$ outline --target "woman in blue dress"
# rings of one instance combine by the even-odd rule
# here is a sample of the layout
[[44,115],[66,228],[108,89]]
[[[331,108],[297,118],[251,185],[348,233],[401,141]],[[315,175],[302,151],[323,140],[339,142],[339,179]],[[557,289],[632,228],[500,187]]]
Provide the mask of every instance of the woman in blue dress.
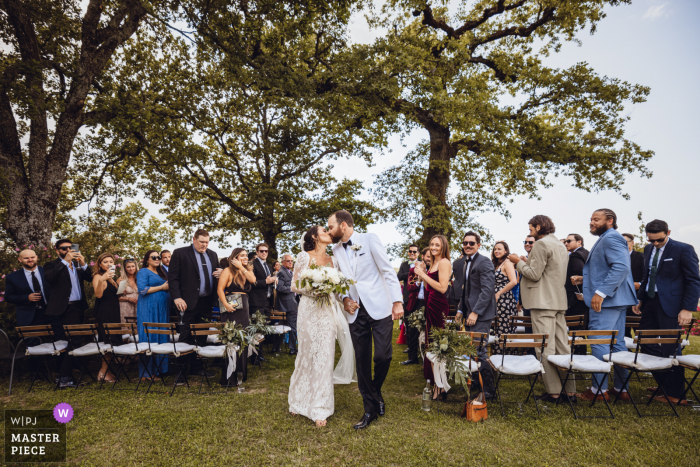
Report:
[[[139,295],[137,305],[137,323],[139,335],[139,342],[166,343],[170,340],[167,335],[150,335],[148,340],[143,326],[143,322],[164,323],[169,323],[170,298],[168,283],[166,279],[166,275],[161,266],[161,258],[158,252],[150,249],[144,256],[142,268],[137,272],[137,284]],[[150,374],[156,380],[160,379],[156,376],[157,362],[153,359],[148,362],[148,372],[146,372],[143,363],[139,363],[139,376],[144,380],[148,379]],[[160,362],[160,373],[166,373],[168,364],[167,358],[157,357]]]

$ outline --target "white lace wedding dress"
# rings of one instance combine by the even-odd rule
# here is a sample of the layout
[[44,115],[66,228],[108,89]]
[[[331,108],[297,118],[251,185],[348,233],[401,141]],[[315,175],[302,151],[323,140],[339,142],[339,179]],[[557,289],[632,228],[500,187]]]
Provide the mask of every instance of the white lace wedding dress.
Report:
[[[333,298],[331,305],[320,305],[306,292],[295,288],[297,278],[310,264],[310,256],[305,252],[300,252],[295,265],[291,290],[302,295],[298,306],[297,325],[298,353],[295,363],[295,369],[291,378],[288,395],[289,411],[306,417],[314,421],[326,419],[334,413],[334,383],[349,384],[354,379],[354,354],[347,330],[347,322],[340,311],[339,306]],[[334,374],[335,340],[340,332],[339,342],[343,353]],[[334,257],[333,268],[338,268]]]

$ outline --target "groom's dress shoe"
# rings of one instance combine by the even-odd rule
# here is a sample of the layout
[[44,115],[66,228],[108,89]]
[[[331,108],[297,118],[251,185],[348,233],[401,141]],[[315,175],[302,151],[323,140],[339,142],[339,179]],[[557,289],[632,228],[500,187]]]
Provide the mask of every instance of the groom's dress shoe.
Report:
[[384,416],[385,414],[385,404],[384,402],[380,402],[379,405],[379,410],[378,415],[380,416]]
[[419,364],[419,360],[417,359],[410,359],[399,363],[402,365],[408,365]]
[[354,429],[359,430],[367,428],[370,424],[372,422],[377,419],[377,414],[370,415],[369,413],[365,413],[362,418],[358,423],[354,425]]

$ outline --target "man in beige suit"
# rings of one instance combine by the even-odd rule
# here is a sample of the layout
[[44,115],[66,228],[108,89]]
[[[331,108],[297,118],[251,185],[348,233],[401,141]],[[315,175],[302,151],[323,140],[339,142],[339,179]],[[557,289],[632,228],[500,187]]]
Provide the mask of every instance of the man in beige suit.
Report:
[[[565,314],[567,307],[567,298],[564,286],[568,262],[568,254],[566,248],[554,234],[555,226],[549,217],[542,215],[536,215],[529,222],[530,234],[537,239],[527,259],[511,253],[509,257],[522,277],[520,291],[524,308],[531,309],[533,332],[537,334],[548,334],[547,346],[542,357],[542,361],[545,371],[543,378],[547,393],[536,397],[540,400],[555,403],[561,392],[561,383],[555,367],[549,363],[547,357],[553,355],[570,354]],[[567,381],[566,392],[575,399],[575,381]]]

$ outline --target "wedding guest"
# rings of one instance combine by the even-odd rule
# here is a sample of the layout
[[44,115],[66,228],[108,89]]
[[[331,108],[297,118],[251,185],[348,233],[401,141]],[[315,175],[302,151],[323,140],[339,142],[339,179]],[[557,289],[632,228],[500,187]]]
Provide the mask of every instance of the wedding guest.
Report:
[[[494,246],[491,257],[492,263],[495,269],[495,297],[497,308],[496,312],[497,326],[495,332],[496,338],[499,339],[501,334],[511,334],[516,332],[516,328],[510,324],[510,317],[517,315],[517,303],[513,295],[513,289],[517,284],[515,269],[512,263],[507,259],[510,252],[507,243],[503,241],[498,241]],[[503,351],[500,346],[500,342],[498,340],[493,347],[493,354],[502,354]],[[487,331],[473,331],[476,332],[489,332]]]
[[[115,273],[115,256],[108,252],[100,254],[93,268],[93,276],[92,283],[94,292],[96,297],[94,313],[98,328],[99,340],[107,344],[116,345],[121,345],[122,341],[120,336],[111,336],[109,340],[104,331],[104,324],[119,323],[121,322],[119,298],[117,294],[118,286],[114,279]],[[107,382],[115,382],[115,377],[109,370],[108,362],[111,361],[111,354],[106,354],[98,374],[98,381],[103,379]]]
[[418,341],[419,331],[413,327],[408,325],[408,318],[414,309],[409,309],[409,301],[411,289],[411,278],[415,284],[416,277],[414,269],[418,256],[419,249],[417,245],[410,244],[407,251],[408,260],[403,262],[400,266],[397,276],[398,280],[403,283],[402,290],[405,312],[403,321],[407,342],[407,348],[405,352],[408,353],[408,360],[401,362],[401,365],[418,364]]
[[[541,358],[544,369],[543,379],[546,393],[536,397],[547,402],[556,402],[562,390],[556,367],[549,363],[548,355],[570,354],[565,316],[567,306],[566,293],[563,285],[566,275],[566,269],[568,262],[568,254],[565,247],[554,235],[555,227],[551,219],[543,215],[536,215],[528,223],[530,235],[536,239],[528,258],[522,257],[512,254],[508,257],[521,275],[521,296],[524,307],[531,310],[533,334],[548,334],[547,346]],[[570,397],[575,398],[575,381],[569,380],[565,389]],[[541,350],[537,348],[536,352],[539,358]]]
[[[25,249],[20,252],[18,258],[22,268],[7,275],[5,281],[5,298],[7,302],[15,305],[15,309],[17,326],[52,324],[47,322],[45,315],[46,308],[51,292],[51,287],[44,277],[44,270],[42,266],[37,265],[37,255],[32,249]],[[27,345],[34,345],[40,343],[34,338]]]
[[289,254],[282,255],[282,267],[277,273],[278,281],[276,288],[277,296],[277,309],[282,312],[286,312],[286,317],[287,323],[292,329],[288,336],[289,340],[289,354],[293,355],[297,354],[297,347],[296,343],[297,337],[297,317],[298,307],[294,296],[295,294],[291,291],[293,274],[291,270],[293,263],[293,257]]
[[[582,329],[588,329],[589,313],[589,308],[583,300],[582,291],[578,285],[574,285],[571,281],[571,276],[582,276],[583,272],[583,267],[587,260],[589,252],[583,246],[584,242],[583,238],[578,234],[571,234],[567,236],[565,245],[569,254],[565,284],[564,285],[567,295],[567,307],[566,316],[584,316],[584,322],[582,327],[574,326],[570,327],[571,330]],[[586,355],[587,351],[586,346],[578,346],[573,350],[577,354]],[[576,296],[577,292],[581,299]]]
[[[635,250],[634,249],[635,239],[634,235],[627,233],[622,233],[627,242],[630,255],[630,259],[632,276],[634,281],[635,289],[637,292],[639,290],[644,273],[644,254]],[[637,315],[633,312],[633,307],[629,307],[627,310],[626,315],[628,317]],[[625,334],[627,336],[632,337],[632,327],[626,327]]]
[[[426,345],[428,341],[430,332],[433,327],[444,328],[446,318],[449,312],[449,304],[445,295],[452,272],[452,268],[450,260],[449,245],[447,238],[442,235],[435,235],[430,241],[431,267],[427,271],[422,263],[416,264],[415,273],[425,282],[426,302],[425,308],[426,326]],[[426,357],[424,361],[424,377],[434,383],[433,364]],[[437,399],[443,393],[442,398],[447,399],[443,389],[434,385],[433,399]]]
[[[636,304],[635,290],[630,268],[630,260],[626,241],[617,230],[617,216],[611,209],[599,209],[592,214],[590,224],[590,233],[600,238],[591,249],[583,269],[583,277],[575,276],[571,279],[572,283],[583,285],[584,302],[590,306],[588,330],[618,330],[618,336],[612,352],[623,352],[627,350],[623,337],[627,307]],[[610,398],[607,393],[608,380],[603,373],[592,374],[591,387],[579,397],[587,401]],[[614,388],[609,391],[615,396],[620,395],[620,400],[630,400],[627,388],[622,385],[629,371],[619,366],[615,372]],[[611,346],[603,344],[591,345],[592,355],[602,361],[604,356],[609,354]],[[596,395],[599,390],[603,395]]]
[[161,268],[163,269],[167,276],[171,259],[172,253],[168,250],[163,250],[160,252],[161,260]]
[[281,268],[281,264],[280,261],[274,261],[272,268],[273,272],[272,271],[272,275],[276,277]]
[[[170,342],[168,335],[154,334],[149,334],[147,339],[143,324],[144,322],[161,323],[168,323],[170,306],[169,284],[165,273],[161,266],[161,258],[156,250],[148,250],[144,256],[142,265],[137,274],[137,285],[139,296],[137,307],[137,323],[139,334],[139,342],[164,343]],[[157,359],[151,359],[148,364],[148,372],[142,362],[139,363],[139,375],[144,381],[150,376],[157,380],[161,379],[157,376]],[[166,358],[159,357],[161,374],[168,372],[168,362]]]
[[135,259],[129,258],[123,261],[119,283],[126,280],[126,287],[123,294],[119,297],[120,307],[120,319],[122,323],[134,322],[137,315],[137,306],[139,294],[137,284],[137,278],[138,266]]
[[[637,294],[640,301],[634,311],[641,315],[640,330],[649,329],[677,329],[690,323],[693,317],[692,313],[697,308],[700,297],[700,279],[698,257],[693,246],[671,239],[668,224],[661,220],[653,220],[644,227],[649,242],[644,251],[644,276]],[[671,403],[688,404],[687,399],[682,399],[684,390],[684,368],[677,366],[669,373],[652,373],[658,384],[662,385]],[[643,345],[642,352],[661,357],[670,357],[676,349],[682,355],[682,348],[677,348],[672,344],[663,344],[652,346]],[[655,396],[656,400],[666,402],[665,396]]]
[[[83,256],[79,252],[72,249],[72,242],[68,239],[61,239],[56,242],[55,247],[58,259],[49,262],[44,265],[44,277],[51,287],[51,294],[48,300],[45,316],[61,322],[54,327],[54,334],[57,339],[65,339],[65,334],[62,325],[74,325],[83,323],[84,313],[88,307],[83,283],[92,281],[92,272],[88,267]],[[60,358],[59,383],[59,388],[75,388],[77,385],[72,375],[73,365],[73,359],[69,352],[64,352]]]
[[[470,231],[465,234],[462,241],[465,258],[462,271],[457,271],[456,276],[463,278],[459,292],[461,297],[456,318],[457,322],[461,322],[463,316],[467,314],[465,322],[466,330],[470,332],[489,333],[492,321],[496,315],[496,273],[493,260],[489,261],[487,257],[481,255],[477,252],[481,246],[481,238],[476,232]],[[487,349],[483,346],[479,351],[478,357],[481,364],[479,373],[483,382],[482,392],[487,400],[495,396],[495,385],[493,371],[488,359]]]
[[[531,310],[523,307],[522,303],[522,288],[520,287],[520,283],[522,280],[522,275],[516,271],[519,277],[518,306],[518,312],[522,312],[524,316],[531,316]],[[528,258],[536,240],[534,236],[528,235],[524,241],[524,248],[526,252],[525,258]]]
[[[250,302],[251,314],[259,311],[263,314],[269,317],[271,314],[271,300],[273,300],[273,288],[276,278],[272,275],[271,270],[267,263],[269,248],[266,243],[261,243],[256,246],[256,259],[252,260],[256,281],[252,286],[250,293]],[[279,335],[270,336],[273,348],[272,353],[279,352],[281,339]]]
[[[256,279],[252,271],[253,266],[248,260],[248,253],[242,248],[235,248],[227,260],[228,265],[222,272],[217,285],[217,293],[222,322],[234,321],[245,328],[250,325],[249,299],[248,295]],[[228,359],[224,359],[220,384],[224,386],[237,386],[237,372],[243,372],[243,381],[247,381],[247,350],[242,355],[238,355],[236,361],[236,368],[230,378],[226,379]],[[233,294],[240,294],[242,308],[234,309],[232,305],[228,303],[227,297]]]

